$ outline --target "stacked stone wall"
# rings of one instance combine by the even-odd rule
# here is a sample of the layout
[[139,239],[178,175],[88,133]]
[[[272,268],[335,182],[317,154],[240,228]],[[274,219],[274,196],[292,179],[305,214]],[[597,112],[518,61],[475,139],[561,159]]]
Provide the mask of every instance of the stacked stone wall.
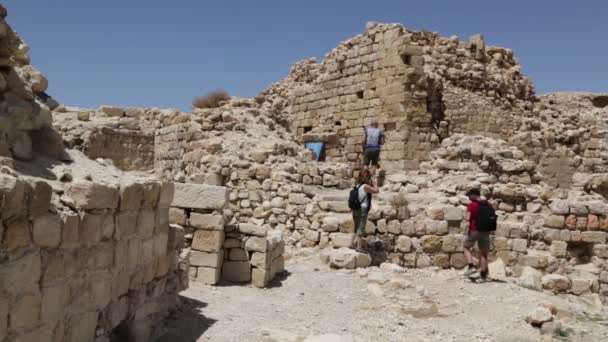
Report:
[[114,129],[104,127],[99,132],[91,134],[84,148],[83,152],[89,157],[93,159],[100,158],[112,160],[115,166],[124,171],[146,171],[154,169],[154,134],[138,131]]
[[177,305],[179,292],[187,286],[188,263],[180,254],[183,243],[183,233],[168,226],[168,211],[173,195],[172,183],[146,182],[129,182],[117,187],[90,182],[75,182],[67,186],[59,203],[48,184],[42,181],[28,180],[7,176],[0,176],[1,213],[0,234],[0,341],[109,341],[112,337],[135,341],[150,341],[157,332],[163,317]]

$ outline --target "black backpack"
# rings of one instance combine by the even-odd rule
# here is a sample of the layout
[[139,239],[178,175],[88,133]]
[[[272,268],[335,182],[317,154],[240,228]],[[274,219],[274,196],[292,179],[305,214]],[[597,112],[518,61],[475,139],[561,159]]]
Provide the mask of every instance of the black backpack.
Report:
[[488,202],[484,201],[485,202],[480,202],[480,206],[477,215],[476,221],[477,229],[480,231],[490,232],[491,231],[495,231],[497,227],[497,217],[496,213],[494,209]]
[[[364,185],[363,184],[357,185],[350,191],[348,202],[349,208],[352,210],[360,210],[361,208],[361,203],[359,200],[359,188]],[[371,198],[369,193],[365,195],[367,196],[364,200],[368,199],[368,210],[371,209],[371,205],[370,200]]]

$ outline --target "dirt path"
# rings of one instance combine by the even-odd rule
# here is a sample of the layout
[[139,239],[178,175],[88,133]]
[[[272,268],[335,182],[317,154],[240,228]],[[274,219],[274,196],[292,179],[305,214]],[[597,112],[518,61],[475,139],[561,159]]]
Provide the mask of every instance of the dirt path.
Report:
[[[213,287],[194,284],[182,294],[187,304],[181,313],[168,322],[168,333],[157,341],[302,341],[307,336],[333,334],[342,336],[327,337],[318,341],[354,341],[351,337],[357,337],[357,341],[539,341],[540,332],[525,322],[525,317],[537,306],[548,303],[553,304],[572,317],[589,309],[577,299],[560,298],[547,294],[531,291],[510,283],[500,282],[477,284],[466,282],[457,271],[409,270],[404,273],[395,273],[385,269],[371,268],[357,271],[331,270],[320,263],[317,255],[290,261],[287,266],[287,275],[270,289],[259,289],[247,286],[225,286]],[[573,329],[572,341],[602,341],[608,336],[608,327],[601,322],[583,321],[579,320],[564,323]]]

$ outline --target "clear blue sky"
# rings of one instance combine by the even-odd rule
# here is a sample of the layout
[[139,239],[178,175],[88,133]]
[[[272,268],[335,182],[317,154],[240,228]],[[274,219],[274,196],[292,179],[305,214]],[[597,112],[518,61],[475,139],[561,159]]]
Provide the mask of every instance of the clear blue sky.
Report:
[[62,103],[90,107],[108,104],[127,106],[153,106],[189,109],[193,97],[218,88],[226,89],[233,95],[251,97],[273,82],[285,77],[294,62],[313,56],[320,58],[343,40],[363,32],[367,21],[397,22],[414,29],[428,29],[446,36],[456,35],[465,39],[476,33],[483,33],[488,44],[513,48],[524,68],[524,72],[533,80],[538,93],[561,91],[583,91],[608,92],[608,0],[578,1],[551,0],[471,1],[347,0],[300,1],[230,0],[163,0],[2,0],[9,12],[8,22],[30,43],[32,63],[50,78],[49,93]]

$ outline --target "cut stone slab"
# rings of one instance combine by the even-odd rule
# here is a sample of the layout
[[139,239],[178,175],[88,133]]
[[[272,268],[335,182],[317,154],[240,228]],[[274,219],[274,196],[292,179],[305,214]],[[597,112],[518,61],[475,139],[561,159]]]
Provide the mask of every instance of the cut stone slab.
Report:
[[227,206],[229,199],[229,189],[225,187],[199,184],[183,183],[175,183],[175,191],[173,200],[171,206],[173,207],[199,209],[215,210],[216,209],[223,209]]
[[526,321],[531,324],[535,326],[539,326],[546,322],[552,321],[553,320],[553,316],[551,312],[548,308],[544,307],[537,307],[533,312],[526,317]]
[[229,282],[242,283],[249,282],[251,279],[251,266],[249,262],[243,261],[228,261],[224,263],[222,269],[222,279]]

